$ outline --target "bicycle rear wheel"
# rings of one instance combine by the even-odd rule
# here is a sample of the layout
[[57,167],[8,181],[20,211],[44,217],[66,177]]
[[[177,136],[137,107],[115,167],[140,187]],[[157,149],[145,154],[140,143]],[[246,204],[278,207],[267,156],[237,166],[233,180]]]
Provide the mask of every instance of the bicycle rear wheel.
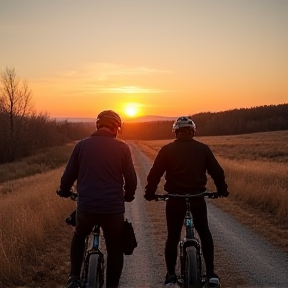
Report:
[[201,266],[199,254],[198,254],[196,249],[194,246],[190,246],[186,248],[185,271],[184,278],[184,288],[198,288],[202,287],[201,270]]
[[94,253],[89,256],[87,271],[87,275],[85,288],[101,288],[103,285],[104,280],[103,277],[103,260],[101,255]]

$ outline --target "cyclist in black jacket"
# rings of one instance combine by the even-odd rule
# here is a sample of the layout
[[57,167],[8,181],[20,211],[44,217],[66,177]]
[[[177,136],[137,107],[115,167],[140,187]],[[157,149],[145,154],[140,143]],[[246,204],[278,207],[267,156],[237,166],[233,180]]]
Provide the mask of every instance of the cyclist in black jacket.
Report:
[[[154,200],[156,190],[162,176],[165,172],[165,181],[164,190],[169,193],[184,194],[195,194],[205,191],[207,182],[206,172],[211,175],[220,197],[227,197],[229,194],[225,180],[224,172],[208,146],[194,139],[196,131],[196,124],[188,117],[184,116],[178,118],[173,125],[173,130],[176,136],[176,140],[162,147],[156,157],[153,165],[147,177],[147,184],[145,188],[145,199],[149,201]],[[166,217],[168,234],[165,249],[165,256],[167,271],[165,285],[169,285],[176,282],[177,278],[175,274],[175,269],[177,257],[177,246],[180,239],[182,227],[186,210],[185,203],[182,199],[172,198],[167,201],[166,208]],[[214,271],[214,246],[212,236],[208,224],[206,203],[203,197],[191,199],[191,211],[193,216],[195,227],[199,235],[201,241],[203,254],[205,261],[208,280],[212,278],[219,278]]]
[[67,288],[78,288],[78,284],[85,245],[85,239],[92,229],[96,221],[102,228],[106,244],[107,252],[107,268],[106,287],[114,288],[118,287],[123,265],[123,259],[122,238],[125,208],[124,201],[130,202],[133,201],[137,184],[137,179],[129,147],[125,142],[116,139],[117,133],[121,127],[122,123],[121,119],[118,114],[111,110],[106,110],[99,114],[96,121],[96,132],[89,137],[78,142],[75,146],[61,179],[60,190],[56,193],[63,197],[69,197],[71,188],[76,180],[78,197],[77,203],[76,226],[71,245],[71,265],[70,276],[67,283]]

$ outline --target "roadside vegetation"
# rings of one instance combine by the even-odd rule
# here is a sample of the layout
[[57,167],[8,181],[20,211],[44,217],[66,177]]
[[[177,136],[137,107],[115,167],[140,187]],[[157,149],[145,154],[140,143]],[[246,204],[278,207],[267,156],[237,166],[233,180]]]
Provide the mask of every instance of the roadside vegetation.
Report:
[[[69,248],[71,237],[70,227],[65,226],[64,220],[76,207],[72,200],[59,198],[55,192],[59,185],[59,181],[64,168],[63,164],[67,161],[73,145],[69,145],[65,147],[49,149],[30,157],[24,158],[19,162],[0,164],[0,287],[24,286],[29,287],[51,287],[51,283],[65,283],[68,263],[65,267],[59,266],[59,262],[63,263],[63,254],[69,260]],[[198,140],[209,145],[224,169],[231,194],[227,201],[215,201],[231,207],[228,201],[234,201],[243,204],[251,213],[246,218],[250,218],[253,212],[264,211],[274,222],[275,226],[279,226],[284,231],[288,231],[287,217],[288,209],[288,179],[287,175],[288,153],[288,131],[280,131],[230,136],[197,137]],[[152,160],[163,145],[174,140],[134,141]],[[287,243],[287,233],[282,237]]]
[[[53,278],[47,274],[57,270],[61,271],[61,267],[57,266],[61,259],[59,250],[54,253],[54,259],[49,256],[43,257],[48,250],[60,245],[64,250],[66,241],[67,248],[67,240],[71,238],[68,233],[65,240],[58,236],[64,231],[59,231],[61,227],[66,230],[64,220],[75,208],[75,204],[71,201],[62,199],[56,195],[56,191],[59,187],[59,180],[64,168],[58,168],[45,173],[1,183],[0,207],[0,287],[4,287],[29,285],[29,287],[37,287],[34,282],[38,280],[44,285],[48,278]],[[6,193],[8,188],[11,193]]]
[[[196,137],[196,139],[208,145],[214,153],[225,172],[226,178],[231,194],[231,198],[250,206],[253,209],[265,212],[276,220],[276,224],[288,228],[288,172],[287,168],[288,160],[288,130],[283,131],[266,132],[249,134],[226,136]],[[137,145],[153,160],[161,147],[172,140],[159,140],[155,141],[137,141]],[[211,179],[209,185],[210,189],[215,189]]]
[[[0,164],[0,183],[25,177],[49,171],[58,168],[67,162],[67,160],[71,153],[73,148],[73,142],[63,146],[44,149],[31,156],[26,157],[14,162],[10,163]],[[8,193],[12,191],[9,188],[4,191],[2,187],[1,193]]]
[[[45,282],[45,279],[55,277],[55,280],[60,277],[62,269],[57,266],[59,251],[70,245],[70,238],[69,229],[64,222],[65,218],[75,209],[75,203],[68,200],[64,200],[57,196],[55,192],[59,187],[59,181],[64,169],[64,165],[67,161],[73,147],[72,143],[61,147],[47,148],[32,156],[24,158],[19,161],[0,165],[0,278],[0,287],[20,286],[29,284],[29,287],[36,287],[37,281]],[[62,240],[60,236],[66,228],[67,236]],[[50,253],[52,257],[47,257],[47,253]],[[67,276],[62,272],[64,278]],[[46,255],[43,260],[43,255]]]

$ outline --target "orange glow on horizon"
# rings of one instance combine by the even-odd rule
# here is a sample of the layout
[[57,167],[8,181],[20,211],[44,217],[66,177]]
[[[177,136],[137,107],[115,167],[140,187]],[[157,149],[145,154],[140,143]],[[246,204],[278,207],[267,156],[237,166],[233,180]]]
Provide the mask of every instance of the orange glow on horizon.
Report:
[[[122,103],[122,107],[121,111],[123,111],[123,116],[125,119],[125,116],[131,118],[139,116],[140,112],[141,104],[137,103],[124,103],[123,105]],[[120,114],[122,114],[121,112]]]
[[247,108],[265,105],[275,105],[287,102],[283,93],[282,100],[278,97],[271,98],[272,93],[281,94],[281,90],[273,89],[267,84],[264,92],[257,86],[249,85],[249,91],[234,81],[235,89],[233,89],[232,84],[223,87],[220,82],[216,83],[206,78],[207,82],[212,82],[212,86],[207,85],[201,80],[193,82],[194,86],[188,85],[190,83],[182,82],[175,78],[174,82],[169,79],[170,84],[169,88],[161,92],[151,89],[159,85],[141,84],[141,87],[147,87],[146,93],[129,93],[105,91],[98,91],[94,86],[86,85],[87,78],[83,77],[78,78],[66,79],[61,77],[42,80],[29,81],[29,86],[33,92],[33,101],[35,104],[35,109],[40,113],[46,113],[52,118],[95,118],[101,111],[111,109],[118,113],[124,121],[136,117],[147,115],[154,115],[172,117],[177,117],[181,115],[191,115],[203,112],[217,112],[234,109],[243,108]]
[[[101,111],[111,109],[118,113],[124,121],[144,116],[155,116],[174,117],[209,112],[213,113],[230,110],[288,103],[288,92],[287,73],[288,69],[287,54],[288,35],[287,31],[287,1],[261,1],[261,9],[256,1],[210,1],[208,10],[206,1],[177,1],[169,1],[169,5],[162,5],[153,0],[141,1],[141,5],[135,1],[130,1],[128,10],[121,1],[114,1],[113,5],[108,1],[89,1],[86,6],[80,1],[42,1],[40,5],[35,5],[36,1],[17,1],[17,11],[22,13],[15,13],[15,3],[7,0],[0,10],[0,39],[5,39],[0,49],[0,72],[5,70],[5,66],[15,68],[19,77],[28,81],[33,95],[33,102],[36,113],[44,113],[53,118],[95,118]],[[19,45],[19,39],[26,39],[24,45]],[[126,108],[129,103],[138,104],[131,108]],[[69,13],[62,13],[69,7]],[[101,41],[95,35],[101,35]]]

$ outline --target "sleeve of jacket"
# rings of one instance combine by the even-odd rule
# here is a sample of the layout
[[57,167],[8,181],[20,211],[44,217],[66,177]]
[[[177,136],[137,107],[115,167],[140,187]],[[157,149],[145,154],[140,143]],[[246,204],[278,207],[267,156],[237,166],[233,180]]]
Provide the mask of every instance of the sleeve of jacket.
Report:
[[81,141],[79,141],[75,146],[69,159],[66,167],[60,181],[60,190],[65,191],[69,191],[78,177],[78,158],[81,145]]
[[166,169],[165,160],[166,159],[165,155],[165,151],[162,146],[155,159],[152,167],[147,177],[147,184],[145,187],[145,194],[155,194],[156,191],[161,178],[163,175]]
[[225,181],[225,176],[224,172],[222,168],[216,159],[213,153],[209,147],[207,146],[206,145],[207,149],[207,159],[206,157],[207,162],[206,165],[208,174],[210,175],[214,182],[217,189],[217,191],[227,191],[227,187],[228,187]]
[[137,178],[135,168],[132,159],[131,152],[128,145],[126,143],[125,160],[125,161],[123,169],[124,184],[125,196],[129,198],[132,197],[130,198],[134,197],[137,186]]

